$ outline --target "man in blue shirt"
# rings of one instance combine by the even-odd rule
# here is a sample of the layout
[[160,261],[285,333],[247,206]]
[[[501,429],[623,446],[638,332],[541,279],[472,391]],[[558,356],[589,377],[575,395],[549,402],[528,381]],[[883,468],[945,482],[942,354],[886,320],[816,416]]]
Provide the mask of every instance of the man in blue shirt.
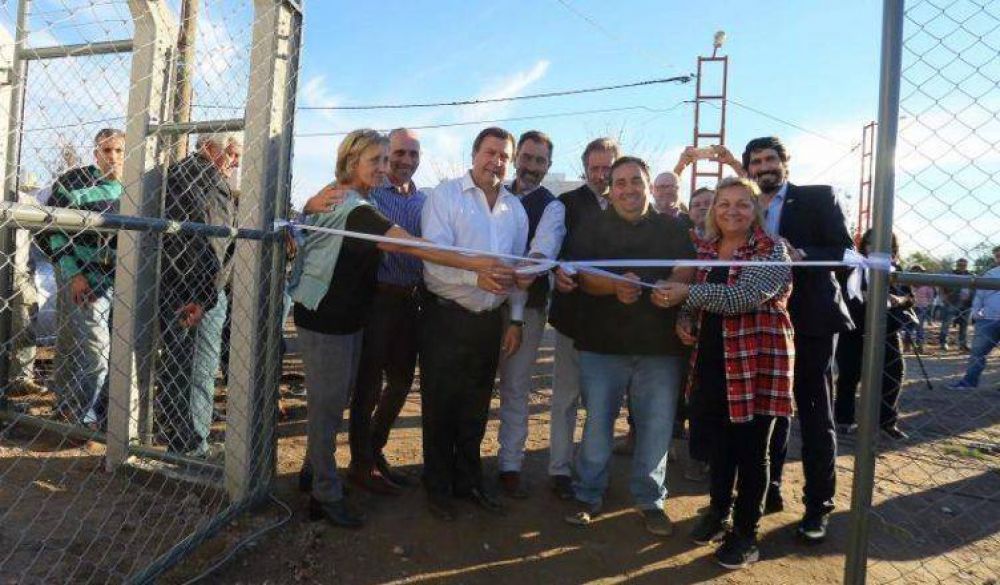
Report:
[[[350,408],[349,436],[351,453],[350,480],[366,490],[382,494],[397,494],[409,481],[405,475],[391,470],[382,452],[392,427],[402,408],[413,381],[417,356],[418,322],[420,311],[419,287],[422,283],[422,262],[414,257],[396,253],[384,253],[377,275],[377,287],[370,321],[365,329],[357,381]],[[412,178],[420,164],[420,142],[412,131],[400,128],[390,132],[389,171],[385,185],[373,191],[371,197],[377,209],[395,224],[416,236],[421,236],[421,216],[426,194],[417,188]]]
[[[966,373],[960,381],[949,386],[952,390],[965,390],[977,388],[981,376],[986,366],[986,359],[990,353],[1000,342],[1000,291],[994,290],[977,290],[971,308],[970,317],[975,327],[975,332]],[[987,279],[1000,278],[1000,245],[992,249],[995,266],[981,276]]]

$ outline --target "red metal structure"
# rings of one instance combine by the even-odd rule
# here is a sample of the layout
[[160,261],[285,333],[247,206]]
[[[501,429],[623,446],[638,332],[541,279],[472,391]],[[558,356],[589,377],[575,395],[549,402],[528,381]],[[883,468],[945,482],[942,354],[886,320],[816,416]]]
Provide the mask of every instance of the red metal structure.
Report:
[[[728,56],[717,56],[725,37],[721,31],[716,34],[713,53],[710,57],[698,56],[694,116],[694,132],[692,145],[696,148],[706,148],[715,144],[724,145],[726,134],[725,129],[727,106]],[[700,159],[693,163],[691,171],[691,190],[692,194],[700,185],[699,178],[711,178],[713,184],[722,179],[723,165],[716,160]],[[709,104],[719,109],[720,113],[718,126],[713,124],[711,128],[702,128],[701,109],[704,104]],[[704,76],[705,69],[721,66],[721,87],[706,88]]]
[[861,167],[858,200],[858,220],[856,225],[855,236],[856,243],[860,246],[860,241],[863,234],[871,225],[871,219],[870,215],[872,195],[872,185],[876,129],[876,122],[872,121],[864,126],[861,144]]

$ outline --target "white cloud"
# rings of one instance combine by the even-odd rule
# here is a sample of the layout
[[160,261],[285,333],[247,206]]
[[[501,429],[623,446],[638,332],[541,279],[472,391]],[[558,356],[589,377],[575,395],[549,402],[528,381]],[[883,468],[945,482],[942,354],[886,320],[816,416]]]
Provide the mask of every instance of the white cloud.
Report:
[[[544,77],[550,66],[550,61],[542,59],[538,61],[528,70],[516,72],[489,84],[486,88],[477,95],[475,99],[483,100],[492,99],[505,99],[517,96],[525,92],[524,90]],[[493,118],[510,109],[510,102],[498,102],[496,103],[480,104],[463,109],[461,121],[473,121],[483,119]]]
[[[468,167],[473,137],[481,129],[476,125],[439,129],[420,133],[422,149],[422,161],[414,180],[421,186],[435,186],[441,179],[457,176]],[[310,196],[331,178],[336,148],[343,136],[317,138],[297,138],[295,150],[295,187],[292,201],[299,206]],[[396,125],[394,116],[388,124],[383,112],[350,112],[325,110],[313,111],[299,110],[295,131],[300,134],[366,127],[386,128]],[[527,68],[488,81],[474,94],[476,99],[501,99],[520,95],[546,75],[551,64],[546,60],[539,60]],[[467,122],[504,117],[512,108],[512,102],[501,102],[464,107],[457,114],[452,108],[429,110],[408,116],[406,125],[415,126],[454,122]],[[349,100],[332,92],[325,75],[316,75],[306,80],[299,87],[299,106],[334,107]]]

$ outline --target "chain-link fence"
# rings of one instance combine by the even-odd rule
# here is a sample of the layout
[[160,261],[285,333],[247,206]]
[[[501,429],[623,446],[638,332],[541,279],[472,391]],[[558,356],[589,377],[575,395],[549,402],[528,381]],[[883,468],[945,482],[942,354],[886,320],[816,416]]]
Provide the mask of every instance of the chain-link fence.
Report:
[[[890,168],[895,163],[895,190],[890,203],[876,201],[871,250],[890,251],[889,230],[899,239],[898,268],[904,271],[892,279],[886,310],[867,313],[884,319],[884,348],[865,347],[864,357],[873,363],[868,386],[882,391],[862,394],[870,424],[843,441],[856,452],[853,530],[870,523],[867,541],[851,543],[865,553],[848,560],[848,582],[861,582],[866,554],[868,580],[880,583],[992,583],[1000,576],[1000,423],[998,361],[989,355],[1000,336],[999,270],[1000,260],[1000,156],[1000,6],[993,2],[912,0],[886,3],[880,135],[882,178],[875,178],[876,195],[892,191]],[[841,336],[838,365],[861,375],[849,360],[861,361],[862,337]],[[891,107],[893,92],[899,93],[898,119]],[[881,341],[879,328],[868,327],[866,333]],[[837,416],[840,421],[846,400],[837,399]],[[873,489],[870,504],[862,492]],[[897,55],[899,68],[893,68],[893,52]],[[894,140],[895,160],[890,159]]]
[[292,118],[301,23],[299,3],[279,0],[20,0],[0,7],[3,72],[0,100],[5,194],[0,220],[0,340],[0,574],[16,583],[150,581],[235,515],[267,495],[273,468],[286,247],[273,221],[286,215],[289,197]]

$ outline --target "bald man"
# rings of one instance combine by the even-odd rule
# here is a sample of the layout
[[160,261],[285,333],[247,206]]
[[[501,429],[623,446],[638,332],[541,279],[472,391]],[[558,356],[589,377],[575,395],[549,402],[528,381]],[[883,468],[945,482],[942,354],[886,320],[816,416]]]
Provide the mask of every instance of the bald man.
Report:
[[676,219],[684,210],[681,206],[679,198],[679,180],[676,174],[668,171],[658,174],[654,180],[652,188],[653,205],[657,212],[669,216]]
[[[384,253],[377,274],[377,284],[371,319],[365,329],[357,380],[351,403],[349,433],[351,456],[349,480],[366,490],[381,494],[396,494],[410,482],[407,476],[391,469],[382,452],[413,382],[417,353],[418,318],[420,313],[419,289],[422,284],[422,264],[420,260],[402,254]],[[385,184],[371,193],[372,200],[378,210],[395,224],[417,236],[421,235],[421,216],[426,194],[415,186],[413,177],[419,166],[421,150],[418,136],[410,129],[400,128],[390,132],[389,169]]]

